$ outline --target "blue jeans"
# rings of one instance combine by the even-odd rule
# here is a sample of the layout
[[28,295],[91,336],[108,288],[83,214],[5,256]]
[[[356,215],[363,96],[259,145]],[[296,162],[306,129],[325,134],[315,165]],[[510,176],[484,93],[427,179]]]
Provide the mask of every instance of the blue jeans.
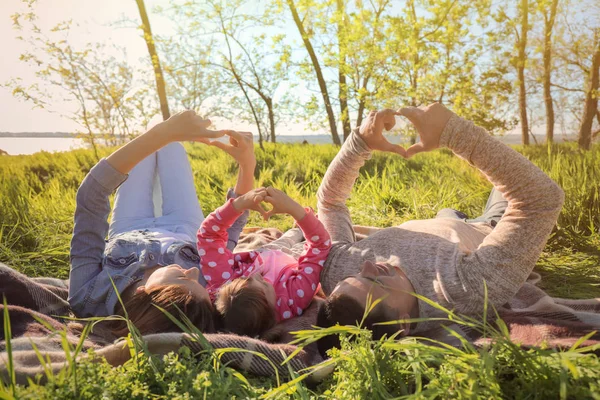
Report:
[[508,205],[508,202],[500,191],[495,188],[493,188],[488,198],[483,214],[477,218],[469,219],[467,215],[460,211],[449,208],[442,209],[437,213],[436,218],[450,218],[463,220],[468,223],[473,223],[482,222],[490,224],[494,228],[502,217]]
[[179,143],[173,142],[144,159],[132,169],[128,179],[117,189],[108,235],[110,239],[116,235],[131,231],[157,228],[176,233],[182,233],[188,235],[190,241],[194,243],[197,230],[204,219],[195,188],[191,167],[184,147]]

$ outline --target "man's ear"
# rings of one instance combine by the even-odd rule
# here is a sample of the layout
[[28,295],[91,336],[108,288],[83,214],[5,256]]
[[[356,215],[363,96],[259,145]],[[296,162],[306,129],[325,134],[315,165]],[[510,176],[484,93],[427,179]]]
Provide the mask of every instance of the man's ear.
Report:
[[[410,333],[410,327],[411,323],[409,322],[402,322],[400,324],[402,331],[401,336],[408,336]],[[401,321],[402,320],[408,320],[411,318],[409,314],[407,313],[404,314],[400,316]]]
[[135,291],[136,294],[140,293],[145,291],[145,286],[142,285],[142,286],[137,287]]

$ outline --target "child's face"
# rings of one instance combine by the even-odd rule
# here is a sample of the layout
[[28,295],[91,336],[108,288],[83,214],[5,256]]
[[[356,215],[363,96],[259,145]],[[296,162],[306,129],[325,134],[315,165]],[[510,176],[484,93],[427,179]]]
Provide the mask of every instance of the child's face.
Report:
[[260,273],[256,273],[250,277],[250,285],[255,285],[255,287],[260,288],[264,293],[267,300],[273,309],[277,308],[276,307],[276,296],[275,291],[273,286],[264,279]]

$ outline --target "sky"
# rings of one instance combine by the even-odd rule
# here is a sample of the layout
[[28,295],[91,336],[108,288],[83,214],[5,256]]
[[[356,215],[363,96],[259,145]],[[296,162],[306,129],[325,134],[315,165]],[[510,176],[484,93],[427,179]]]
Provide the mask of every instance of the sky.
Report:
[[[139,12],[135,0],[39,0],[36,7],[40,28],[50,28],[59,22],[70,19],[77,22],[80,26],[75,28],[70,35],[69,42],[76,47],[78,43],[97,42],[115,43],[126,49],[128,61],[133,65],[139,65],[148,58],[147,48],[140,31],[135,27],[139,22]],[[0,0],[0,37],[2,37],[3,56],[0,62],[0,132],[72,132],[78,130],[78,125],[58,114],[39,109],[32,109],[32,105],[14,97],[9,89],[1,85],[18,76],[25,83],[34,81],[34,72],[23,62],[19,61],[19,57],[27,46],[16,38],[20,33],[13,28],[11,16],[17,12],[24,12],[28,8],[19,0]],[[169,0],[145,0],[153,33],[159,35],[167,35],[175,33],[173,25],[168,19],[151,11],[156,7],[169,5]],[[241,122],[230,127],[234,129],[247,129],[251,127]],[[53,105],[67,112],[70,108],[68,104]],[[135,21],[130,23],[114,24],[121,20]]]
[[[49,28],[61,21],[71,19],[80,25],[72,30],[69,40],[76,48],[78,43],[97,42],[114,43],[126,49],[128,61],[131,65],[141,65],[143,59],[147,64],[148,52],[140,31],[136,27],[139,23],[139,14],[135,0],[38,0],[36,8],[39,17],[38,21],[42,28]],[[2,59],[0,59],[0,132],[51,132],[56,131],[73,132],[79,129],[77,124],[57,114],[39,109],[32,109],[32,104],[19,100],[12,95],[10,89],[1,86],[13,77],[20,77],[25,84],[34,80],[33,71],[24,63],[18,60],[24,49],[24,43],[16,38],[20,33],[13,29],[11,15],[17,12],[24,12],[27,8],[21,0],[0,0],[0,37],[2,37]],[[169,19],[154,12],[157,6],[167,7],[170,0],[144,0],[149,14],[153,33],[157,35],[170,35],[175,33],[175,28]],[[288,126],[278,126],[278,134],[300,134],[307,133],[305,127],[299,124],[288,124]],[[255,130],[252,126],[242,123],[228,124],[228,128],[244,130]],[[69,104],[53,104],[61,110],[69,110]],[[120,20],[128,20],[133,22],[122,24],[114,24]],[[592,0],[582,0],[582,4]]]

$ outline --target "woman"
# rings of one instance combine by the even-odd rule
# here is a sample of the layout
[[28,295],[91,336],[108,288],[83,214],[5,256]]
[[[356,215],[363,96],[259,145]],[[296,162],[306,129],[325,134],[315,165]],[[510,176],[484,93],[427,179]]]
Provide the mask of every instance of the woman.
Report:
[[[238,181],[234,190],[229,189],[228,198],[243,194],[252,189],[255,160],[251,134],[228,131],[212,131],[207,129],[211,121],[204,120],[191,111],[184,111],[159,124],[102,160],[91,169],[78,190],[73,238],[71,244],[71,266],[69,288],[69,302],[77,317],[98,317],[116,314],[127,316],[142,334],[178,330],[176,325],[156,305],[176,316],[182,311],[196,327],[205,332],[214,331],[214,308],[204,287],[206,283],[199,269],[199,258],[195,244],[195,233],[204,218],[197,199],[191,168],[185,151],[179,141],[197,141],[218,147],[229,153],[239,164]],[[162,193],[162,216],[155,216],[152,195],[155,174],[160,179]],[[241,231],[247,220],[245,212],[230,229],[228,246],[235,247]],[[129,332],[125,321],[118,321],[112,329],[117,336]],[[106,221],[110,211],[109,196],[118,187],[111,224]],[[209,139],[230,135],[230,145]]]

